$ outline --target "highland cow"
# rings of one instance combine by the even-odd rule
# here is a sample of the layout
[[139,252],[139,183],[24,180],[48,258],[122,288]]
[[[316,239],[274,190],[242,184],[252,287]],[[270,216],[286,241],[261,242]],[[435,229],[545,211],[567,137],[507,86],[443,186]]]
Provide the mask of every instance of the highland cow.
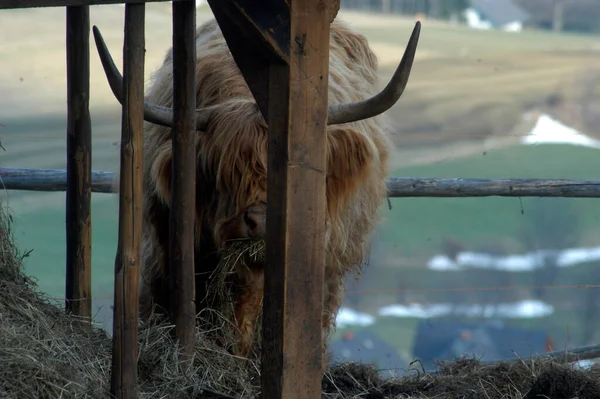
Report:
[[[379,219],[378,209],[386,197],[387,164],[392,145],[388,127],[381,114],[398,100],[406,85],[414,57],[420,25],[416,26],[402,61],[388,86],[378,95],[378,62],[365,37],[337,20],[331,23],[330,43],[329,96],[326,185],[327,213],[324,311],[322,319],[324,338],[328,337],[334,327],[336,313],[341,305],[344,276],[359,270],[366,256],[370,236]],[[217,304],[207,302],[207,288],[224,251],[231,240],[246,238],[264,238],[267,194],[267,141],[268,127],[243,76],[237,66],[216,21],[211,20],[198,27],[196,35],[197,150],[195,245],[196,303],[197,312]],[[154,75],[146,99],[144,131],[144,187],[142,261],[140,296],[140,315],[145,321],[155,306],[169,314],[169,206],[171,198],[173,70],[172,48]],[[234,281],[238,288],[234,297],[235,311],[232,323],[239,328],[234,353],[247,356],[255,342],[255,330],[262,304],[264,268],[255,266],[237,269]],[[98,48],[108,79],[117,98],[122,102],[122,77],[114,65],[100,35],[95,31]]]

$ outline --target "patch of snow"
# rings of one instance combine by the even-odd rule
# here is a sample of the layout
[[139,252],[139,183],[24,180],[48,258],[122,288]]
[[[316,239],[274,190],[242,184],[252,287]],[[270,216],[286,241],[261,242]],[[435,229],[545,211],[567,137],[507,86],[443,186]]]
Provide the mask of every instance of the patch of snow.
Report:
[[391,305],[384,307],[379,310],[379,315],[382,316],[408,317],[419,318],[429,318],[438,317],[450,314],[453,308],[452,304],[433,304],[427,305],[414,303],[409,305]]
[[343,327],[351,325],[355,325],[366,326],[372,325],[375,321],[375,317],[365,313],[358,312],[352,309],[343,307],[339,311],[336,318],[336,323],[337,327]]
[[600,260],[600,247],[594,247],[590,248],[575,248],[558,251],[550,250],[543,250],[517,255],[496,256],[491,254],[472,252],[462,252],[457,255],[455,261],[444,255],[437,255],[430,259],[426,264],[429,269],[440,271],[455,271],[470,268],[501,270],[516,272],[520,272],[531,271],[543,267],[544,261],[547,257],[556,257],[557,266],[562,267],[569,267],[582,263]]
[[525,300],[520,302],[491,305],[481,305],[477,304],[469,305],[435,304],[426,305],[422,304],[398,305],[390,305],[379,309],[379,316],[409,317],[418,318],[430,318],[453,315],[458,315],[468,317],[503,318],[531,318],[546,317],[554,312],[554,307],[539,300]]
[[571,364],[577,368],[583,369],[587,369],[587,370],[591,369],[596,362],[593,360],[580,360],[572,363]]
[[559,121],[546,114],[543,114],[539,116],[536,124],[530,133],[521,139],[522,144],[528,145],[547,144],[566,144],[600,149],[600,141],[592,138],[576,130],[565,125]]
[[554,311],[554,307],[539,300],[524,300],[514,304],[502,304],[498,305],[497,310],[499,317],[514,318],[530,318],[545,317],[551,315]]

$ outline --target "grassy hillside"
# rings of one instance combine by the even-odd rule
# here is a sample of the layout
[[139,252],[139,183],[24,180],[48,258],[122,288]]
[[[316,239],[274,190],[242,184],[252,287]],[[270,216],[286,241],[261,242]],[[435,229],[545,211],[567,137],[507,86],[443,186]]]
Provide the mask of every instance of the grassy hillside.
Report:
[[[474,31],[465,27],[424,20],[416,59],[407,89],[401,100],[389,113],[395,123],[399,134],[398,143],[403,146],[411,144],[438,144],[468,137],[484,137],[494,134],[508,134],[520,119],[524,111],[531,109],[543,109],[552,112],[569,125],[594,133],[597,128],[597,116],[590,108],[600,100],[600,70],[597,63],[600,38],[596,36],[558,35],[548,32],[529,32],[515,33],[491,31]],[[396,67],[414,24],[412,20],[393,17],[378,19],[348,14],[347,20],[355,22],[374,46],[382,62],[382,78],[387,79]],[[551,96],[554,101],[549,104],[545,101]]]

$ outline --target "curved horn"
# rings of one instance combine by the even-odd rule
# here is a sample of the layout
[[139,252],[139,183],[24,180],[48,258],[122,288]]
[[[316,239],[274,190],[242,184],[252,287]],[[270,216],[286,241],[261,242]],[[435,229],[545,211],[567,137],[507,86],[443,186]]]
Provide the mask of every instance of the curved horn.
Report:
[[385,88],[378,94],[368,99],[356,102],[340,104],[333,104],[328,106],[328,116],[327,125],[333,125],[347,123],[370,118],[385,112],[395,104],[401,96],[407,84],[410,74],[416,51],[421,27],[421,23],[418,21],[415,26],[408,44],[402,59],[393,76]]
[[[96,26],[93,26],[93,32],[97,48],[101,62],[111,89],[118,101],[123,105],[123,78],[114,62],[99,30]],[[168,127],[173,127],[173,111],[171,108],[154,105],[144,101],[144,119],[149,122]],[[204,130],[208,121],[210,113],[199,108],[196,112],[196,126],[197,130]]]

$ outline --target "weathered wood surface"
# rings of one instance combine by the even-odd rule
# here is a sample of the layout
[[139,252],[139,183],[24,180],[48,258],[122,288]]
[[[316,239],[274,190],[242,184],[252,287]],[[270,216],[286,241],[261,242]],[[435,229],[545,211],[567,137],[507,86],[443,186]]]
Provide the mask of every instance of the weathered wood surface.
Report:
[[[483,179],[461,178],[452,179],[430,178],[391,177],[386,180],[390,198],[411,197],[487,197],[492,196],[515,197],[553,197],[600,198],[600,180],[540,179]],[[0,187],[9,190],[44,191],[66,191],[66,170],[55,169],[0,168]],[[101,193],[111,193],[114,173],[107,171],[92,171],[92,192]]]
[[92,294],[91,285],[91,182],[92,178],[91,169],[92,144],[91,137],[91,122],[89,109],[90,87],[90,61],[89,44],[90,22],[88,6],[75,6],[66,8],[67,95],[67,128],[66,217],[66,311],[78,316],[91,323]]
[[[262,370],[262,394],[264,398],[298,397],[303,398],[320,397],[322,372],[322,319],[324,264],[325,260],[324,237],[326,216],[325,179],[328,70],[329,64],[329,16],[327,3],[317,0],[299,0],[288,3],[284,0],[270,0],[267,5],[247,0],[208,0],[231,50],[269,126],[267,230],[267,262],[263,316]],[[247,38],[240,44],[239,37]]]
[[[145,19],[145,3],[125,5],[124,73],[122,119],[121,159],[118,246],[115,262],[113,341],[111,380],[111,394],[120,399],[133,399],[138,397],[137,379],[138,331],[138,286],[141,252],[142,218],[142,204],[143,126],[144,77],[145,39],[144,35]],[[94,26],[94,35],[98,32]]]
[[[269,100],[270,64],[286,65],[289,61],[290,31],[283,21],[289,21],[290,6],[283,0],[268,0],[269,13],[265,13],[262,5],[251,0],[207,0],[218,23],[233,57],[237,65],[242,72],[247,83],[265,119],[268,120],[269,110]],[[270,32],[269,36],[262,33]],[[243,41],[238,39],[244,37]]]
[[269,80],[269,126],[267,240],[267,267],[265,273],[265,291],[263,316],[262,393],[264,398],[321,398],[322,364],[322,319],[325,254],[326,206],[325,188],[326,152],[326,133],[328,100],[329,34],[329,17],[326,6],[321,0],[295,0],[290,2],[289,25],[289,65],[271,65]]
[[600,197],[600,180],[541,179],[484,179],[462,178],[440,179],[414,178],[406,178],[390,177],[387,182],[390,197],[483,197],[491,196],[522,197],[540,196],[545,197]]
[[196,178],[196,112],[195,68],[196,58],[195,33],[196,21],[195,1],[173,3],[173,97],[174,119],[172,146],[173,155],[172,166],[172,184],[170,214],[170,291],[176,335],[181,349],[181,361],[191,360],[193,354],[195,335],[195,286],[194,253]]
[[[44,169],[22,168],[0,168],[0,188],[8,190],[38,191],[49,192],[65,192],[67,183],[67,173],[65,169]],[[91,191],[97,193],[109,193],[113,192],[112,184],[115,177],[115,173],[108,171],[93,171],[91,173]]]
[[[52,7],[75,6],[104,5],[130,3],[139,3],[140,0],[0,0],[0,9],[14,9],[31,8]],[[145,2],[164,2],[168,0],[142,0]],[[177,2],[187,0],[171,0]]]

